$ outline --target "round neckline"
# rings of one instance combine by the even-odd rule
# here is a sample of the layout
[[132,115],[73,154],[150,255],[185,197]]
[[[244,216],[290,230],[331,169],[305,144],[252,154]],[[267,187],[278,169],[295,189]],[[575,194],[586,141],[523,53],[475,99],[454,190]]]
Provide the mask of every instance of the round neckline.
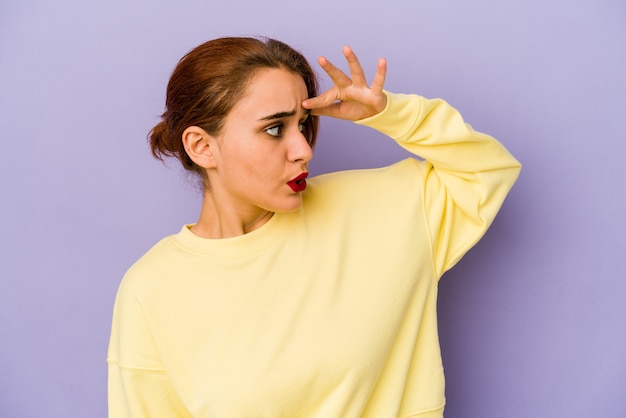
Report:
[[263,225],[252,232],[234,237],[217,239],[199,237],[190,230],[193,224],[187,224],[182,227],[179,233],[172,236],[176,244],[189,251],[209,256],[232,259],[245,257],[259,253],[281,239],[289,230],[296,216],[297,212],[280,213],[276,213]]

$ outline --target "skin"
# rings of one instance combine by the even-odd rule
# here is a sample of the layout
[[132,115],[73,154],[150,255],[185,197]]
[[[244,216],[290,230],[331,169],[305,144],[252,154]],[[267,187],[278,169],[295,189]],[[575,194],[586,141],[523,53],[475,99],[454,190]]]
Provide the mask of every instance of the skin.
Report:
[[306,87],[301,77],[285,69],[265,69],[258,72],[252,80],[245,95],[231,110],[219,135],[213,137],[197,126],[188,127],[183,134],[183,143],[188,154],[194,162],[205,169],[210,186],[205,189],[199,221],[191,227],[192,232],[201,237],[214,239],[234,237],[254,231],[266,223],[275,212],[287,212],[299,209],[302,204],[302,192],[295,192],[287,185],[288,181],[307,171],[313,153],[301,131],[302,125],[309,113],[354,121],[375,115],[385,108],[387,99],[383,91],[386,69],[386,61],[380,58],[372,84],[368,86],[362,67],[353,51],[347,46],[342,49],[350,71],[349,77],[324,57],[319,57],[318,62],[333,82],[333,87],[314,98],[308,98]]

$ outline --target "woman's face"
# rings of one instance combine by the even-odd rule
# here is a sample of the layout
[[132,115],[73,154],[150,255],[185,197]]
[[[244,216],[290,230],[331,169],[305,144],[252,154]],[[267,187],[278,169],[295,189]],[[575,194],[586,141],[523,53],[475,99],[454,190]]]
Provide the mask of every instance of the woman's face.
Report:
[[263,69],[254,76],[245,94],[226,117],[222,130],[216,138],[217,147],[215,168],[208,173],[211,191],[216,199],[244,216],[253,216],[262,211],[283,212],[299,209],[302,203],[302,192],[306,186],[305,182],[299,180],[308,172],[308,163],[312,157],[312,150],[301,132],[308,113],[300,104],[308,97],[306,85],[300,76],[284,69]]

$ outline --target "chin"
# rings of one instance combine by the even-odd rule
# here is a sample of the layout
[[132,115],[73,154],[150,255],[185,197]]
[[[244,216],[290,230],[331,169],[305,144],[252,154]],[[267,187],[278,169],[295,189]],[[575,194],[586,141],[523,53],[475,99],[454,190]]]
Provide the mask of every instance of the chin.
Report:
[[287,201],[281,202],[275,206],[275,208],[271,210],[272,212],[283,213],[293,212],[299,210],[302,206],[302,198],[301,194],[298,195],[291,198]]

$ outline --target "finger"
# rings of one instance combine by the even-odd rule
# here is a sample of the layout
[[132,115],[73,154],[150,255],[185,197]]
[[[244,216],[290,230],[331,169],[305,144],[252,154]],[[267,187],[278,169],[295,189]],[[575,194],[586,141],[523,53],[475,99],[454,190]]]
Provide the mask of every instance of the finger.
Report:
[[387,67],[386,58],[380,58],[378,61],[376,73],[372,83],[371,89],[376,93],[382,93],[384,86],[386,75]]
[[345,87],[349,86],[352,82],[350,78],[342,71],[333,64],[327,59],[322,56],[318,58],[318,63],[324,70],[328,75],[333,83],[338,87]]
[[341,107],[345,104],[341,102],[334,102],[327,106],[311,109],[310,114],[316,116],[328,116],[338,118],[342,113]]
[[363,69],[356,55],[353,51],[349,46],[344,46],[342,51],[348,63],[352,80],[352,84],[359,86],[367,86],[367,83]]
[[337,89],[338,88],[334,87],[315,97],[307,99],[302,102],[302,106],[307,109],[317,109],[329,106],[337,100],[338,94]]

